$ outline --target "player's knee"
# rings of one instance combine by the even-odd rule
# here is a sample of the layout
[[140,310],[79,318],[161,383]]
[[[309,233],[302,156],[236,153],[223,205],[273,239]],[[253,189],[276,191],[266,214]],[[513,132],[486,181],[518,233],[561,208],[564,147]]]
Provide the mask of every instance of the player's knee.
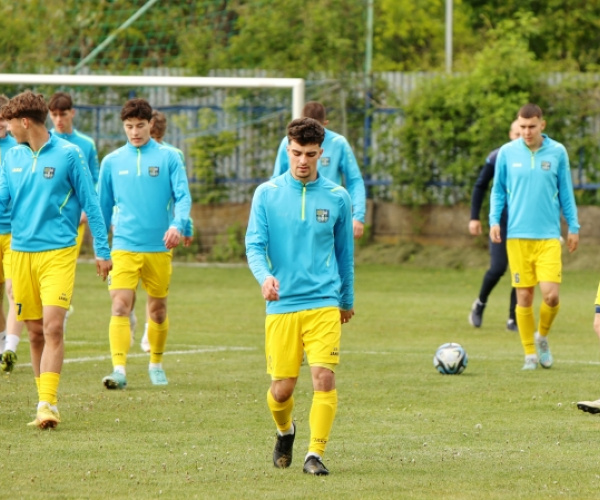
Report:
[[167,317],[167,312],[165,307],[164,309],[160,309],[156,310],[150,312],[149,316],[152,321],[158,324],[163,324]]
[[278,403],[282,403],[288,400],[293,394],[295,383],[290,379],[275,381],[271,384],[271,393],[273,397]]
[[114,299],[112,303],[112,307],[111,314],[114,316],[120,316],[122,317],[129,316],[131,309],[131,305],[126,302],[118,299]]
[[552,291],[551,292],[547,292],[543,297],[544,302],[550,307],[556,307],[559,303],[559,297],[558,292]]
[[328,369],[319,367],[316,369],[313,368],[312,372],[313,386],[314,390],[319,391],[330,391],[335,389],[335,373]]

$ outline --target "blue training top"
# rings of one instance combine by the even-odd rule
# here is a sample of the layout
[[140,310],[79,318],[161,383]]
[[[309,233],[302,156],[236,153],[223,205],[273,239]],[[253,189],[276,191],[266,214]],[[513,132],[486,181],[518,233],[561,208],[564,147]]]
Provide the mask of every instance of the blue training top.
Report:
[[150,139],[147,143],[138,148],[128,143],[106,156],[101,163],[99,189],[101,209],[108,229],[112,219],[113,233],[113,250],[125,250],[135,252],[160,252],[167,251],[163,238],[166,231],[171,227],[176,227],[181,234],[189,234],[191,200],[186,171],[178,153],[173,147],[159,145],[154,139]]
[[498,225],[504,205],[508,206],[507,238],[538,239],[557,239],[561,236],[560,219],[561,210],[567,222],[569,233],[578,234],[580,226],[578,222],[576,205],[573,190],[568,155],[563,145],[543,134],[542,146],[535,152],[531,151],[521,137],[502,146],[497,156],[491,196],[489,226]]
[[[0,234],[10,234],[11,230],[10,215],[12,207],[11,203],[0,215]],[[0,139],[0,165],[7,151],[18,144],[16,140],[11,135],[7,134],[6,136]]]
[[86,159],[81,151],[77,146],[50,133],[48,141],[37,152],[33,152],[27,144],[21,144],[10,149],[5,155],[0,174],[0,210],[5,210],[12,200],[13,205],[11,213],[12,238],[11,249],[24,252],[38,252],[69,247],[75,245],[82,208],[86,212],[93,237],[96,256],[106,260],[110,258],[107,234]]
[[254,194],[246,236],[246,252],[250,269],[261,286],[269,275],[274,277],[280,282],[279,301],[267,301],[266,308],[268,314],[285,313],[321,307],[334,306],[348,311],[354,305],[354,248],[350,197],[345,189],[320,175],[312,182],[305,184],[286,173],[260,185]]

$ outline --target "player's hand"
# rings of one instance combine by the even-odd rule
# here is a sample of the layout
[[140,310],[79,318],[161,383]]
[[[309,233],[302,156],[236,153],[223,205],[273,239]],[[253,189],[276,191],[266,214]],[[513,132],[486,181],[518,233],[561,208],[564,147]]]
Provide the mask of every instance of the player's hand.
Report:
[[185,236],[183,236],[183,246],[185,247],[189,247],[193,241],[193,237]]
[[481,235],[482,233],[482,228],[481,221],[479,220],[474,220],[474,219],[469,221],[469,226],[468,226],[470,234],[474,236]]
[[490,227],[490,233],[489,231],[490,238],[493,243],[501,243],[502,239],[501,238],[500,226],[496,224]]
[[105,281],[109,273],[112,268],[112,260],[110,259],[106,260],[98,258],[96,258],[97,276],[102,277],[102,280]]
[[568,236],[567,240],[567,244],[569,252],[570,253],[574,252],[578,247],[579,239],[579,234],[575,234],[569,233]]
[[354,314],[355,314],[354,309],[346,310],[340,309],[341,321],[342,324],[348,323]]
[[353,235],[355,239],[361,238],[364,232],[364,223],[361,223],[363,222],[357,220],[353,220]]
[[264,299],[268,301],[279,301],[279,282],[274,276],[270,276],[265,279],[262,285],[261,289],[262,293]]
[[181,240],[182,236],[178,229],[174,227],[170,227],[166,232],[163,238],[163,240],[167,249],[171,249],[177,247]]

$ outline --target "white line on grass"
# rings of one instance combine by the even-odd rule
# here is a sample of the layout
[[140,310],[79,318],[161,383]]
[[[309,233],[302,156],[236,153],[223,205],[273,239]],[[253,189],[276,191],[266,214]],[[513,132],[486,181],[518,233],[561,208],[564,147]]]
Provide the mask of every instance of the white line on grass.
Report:
[[[249,347],[224,347],[216,346],[218,347],[187,350],[169,351],[164,353],[165,356],[170,355],[181,355],[205,353],[232,351],[253,351],[257,349]],[[103,361],[111,359],[111,355],[102,355],[102,356],[71,358],[66,358],[63,362],[64,364]],[[149,353],[134,353],[127,356],[129,358],[149,357]],[[19,366],[26,366],[30,367],[32,363],[19,363]]]

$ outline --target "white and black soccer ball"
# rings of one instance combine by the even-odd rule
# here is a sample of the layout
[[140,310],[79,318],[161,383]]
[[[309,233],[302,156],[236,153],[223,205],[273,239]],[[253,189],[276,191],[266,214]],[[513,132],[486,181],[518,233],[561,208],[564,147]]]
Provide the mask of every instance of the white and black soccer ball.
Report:
[[462,373],[466,368],[468,361],[468,357],[464,348],[459,343],[446,343],[437,348],[433,361],[433,366],[442,374],[448,374],[452,375]]

